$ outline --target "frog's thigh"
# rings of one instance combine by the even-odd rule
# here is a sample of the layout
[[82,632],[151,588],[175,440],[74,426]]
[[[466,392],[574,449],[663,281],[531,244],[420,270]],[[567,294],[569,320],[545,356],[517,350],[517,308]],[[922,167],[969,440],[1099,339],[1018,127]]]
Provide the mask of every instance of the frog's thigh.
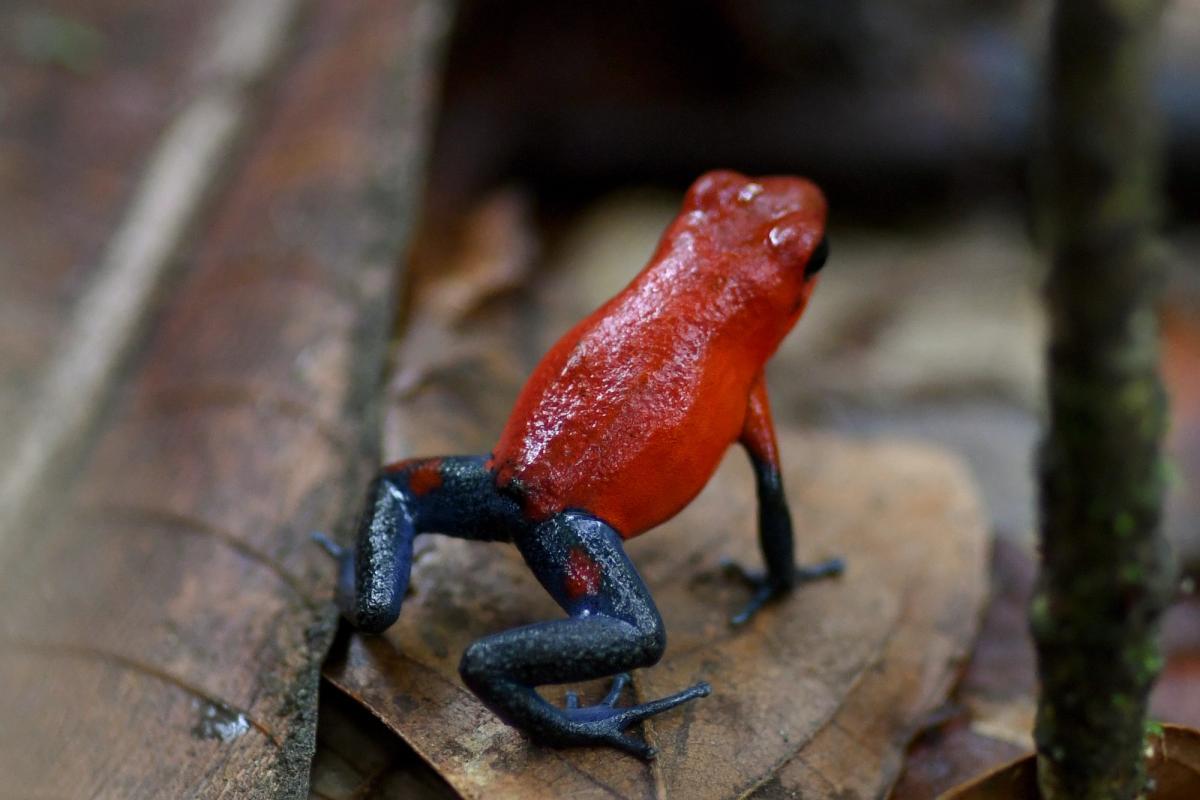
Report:
[[516,537],[516,544],[537,578],[569,615],[567,619],[550,620],[504,631],[477,641],[465,650],[460,669],[466,683],[509,720],[526,716],[511,707],[515,700],[521,706],[533,698],[518,698],[504,687],[514,685],[526,688],[545,684],[590,680],[654,664],[662,657],[666,639],[662,620],[644,584],[624,552],[619,535],[610,527],[588,514],[565,512]]
[[661,617],[645,584],[625,552],[622,538],[611,526],[585,512],[565,511],[518,538],[516,543],[532,572],[555,600],[572,618],[600,614],[612,617],[633,625],[642,635],[665,638]]

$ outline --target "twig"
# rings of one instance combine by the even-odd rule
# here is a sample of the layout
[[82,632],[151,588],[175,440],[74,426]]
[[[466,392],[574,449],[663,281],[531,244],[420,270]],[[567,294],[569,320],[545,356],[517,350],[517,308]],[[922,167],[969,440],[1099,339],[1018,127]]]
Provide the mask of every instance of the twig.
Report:
[[1040,662],[1041,694],[1035,734],[1039,755],[1039,786],[1046,799],[1104,800],[1136,797],[1144,785],[1143,748],[1147,695],[1162,663],[1156,640],[1158,622],[1169,593],[1170,572],[1159,527],[1164,472],[1160,448],[1166,408],[1158,373],[1158,336],[1155,312],[1163,270],[1156,237],[1160,148],[1150,82],[1161,3],[1156,0],[1061,0],[1056,7],[1049,65],[1049,109],[1040,212],[1052,250],[1052,265],[1045,292],[1051,316],[1048,399],[1051,425],[1041,451],[1042,571],[1030,614]]

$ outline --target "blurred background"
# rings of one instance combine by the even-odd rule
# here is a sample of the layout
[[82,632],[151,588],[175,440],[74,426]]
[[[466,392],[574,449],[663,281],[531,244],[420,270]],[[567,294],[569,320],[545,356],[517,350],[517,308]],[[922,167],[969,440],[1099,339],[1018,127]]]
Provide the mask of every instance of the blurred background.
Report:
[[[830,200],[830,262],[809,312],[769,367],[773,406],[781,424],[813,426],[861,437],[897,436],[938,442],[969,462],[998,542],[999,580],[1027,588],[1035,531],[1033,456],[1040,429],[1043,323],[1039,290],[1043,268],[1029,207],[1036,180],[1039,71],[1049,12],[1048,2],[913,0],[692,0],[578,2],[467,0],[423,5],[411,45],[431,52],[419,83],[430,96],[429,115],[401,121],[396,145],[410,141],[403,125],[422,126],[412,184],[417,223],[403,261],[386,394],[393,406],[416,392],[443,354],[461,321],[507,302],[544,318],[530,352],[623,285],[644,263],[690,180],[709,168],[809,175]],[[199,168],[215,178],[186,229],[194,232],[222,201],[219,179],[232,159],[256,152],[254,117],[287,100],[278,83],[288,53],[320,48],[333,32],[304,27],[305,4],[273,0],[238,16],[196,0],[13,0],[0,7],[0,418],[0,453],[17,452],[62,338],[93,286],[164,133],[200,91],[234,82],[250,93],[234,149]],[[1187,577],[1200,574],[1200,1],[1176,0],[1166,6],[1156,92],[1165,122],[1164,224],[1170,278],[1162,309],[1163,369],[1173,405],[1169,446],[1174,467],[1166,529]],[[319,798],[437,796],[449,790],[362,710],[336,695],[324,699],[313,790]],[[1013,670],[1005,690],[981,678],[918,744],[907,781],[933,780],[930,764],[975,767],[1021,751],[1032,714],[1030,661],[1024,656],[994,669]],[[1156,703],[1157,715],[1200,724],[1200,612],[1185,590],[1167,628],[1169,669]],[[335,167],[354,144],[331,137],[275,156],[276,177]],[[1018,590],[983,631],[998,651],[1025,653]],[[472,436],[486,443],[501,426],[506,403],[459,409]],[[403,451],[402,423],[384,411],[384,455]],[[262,226],[299,225],[322,214],[315,198],[301,215],[263,216]],[[162,276],[156,294],[169,293],[186,272],[187,259]],[[119,363],[127,370],[141,347],[136,339]],[[486,393],[487,371],[463,379]],[[336,69],[325,92],[338,94]]]
[[[1030,450],[1037,436],[1041,367],[1040,261],[1029,207],[1035,185],[1039,73],[1050,9],[1047,2],[835,2],[712,2],[702,3],[464,3],[448,51],[425,198],[421,245],[436,247],[464,241],[450,226],[488,224],[471,214],[510,214],[538,246],[518,254],[553,274],[556,261],[596,260],[613,275],[591,298],[604,299],[640,268],[690,180],[715,164],[752,174],[797,173],[815,178],[830,198],[834,267],[823,279],[820,297],[771,367],[778,414],[864,434],[890,429],[944,441],[972,461],[998,531],[1029,544],[1032,522]],[[1200,279],[1200,2],[1167,3],[1157,90],[1166,121],[1165,220],[1172,274],[1164,314],[1164,366],[1175,396],[1175,457],[1183,473],[1196,476],[1196,393],[1188,384],[1200,365],[1196,342]],[[1181,479],[1170,529],[1185,562],[1200,564],[1200,526]]]

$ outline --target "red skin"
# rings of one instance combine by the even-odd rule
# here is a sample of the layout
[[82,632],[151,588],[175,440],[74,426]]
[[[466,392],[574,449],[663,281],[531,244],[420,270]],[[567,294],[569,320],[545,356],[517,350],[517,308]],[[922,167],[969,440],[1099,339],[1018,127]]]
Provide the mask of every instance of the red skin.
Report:
[[805,265],[825,234],[826,203],[820,190],[809,181],[790,177],[747,178],[735,172],[717,171],[698,178],[646,267],[627,287],[564,335],[539,362],[521,393],[489,462],[499,486],[521,496],[526,516],[538,522],[566,509],[584,509],[630,539],[672,517],[700,492],[733,442],[741,440],[754,456],[778,467],[777,449],[763,377],[763,366],[802,314],[817,278],[805,278]]

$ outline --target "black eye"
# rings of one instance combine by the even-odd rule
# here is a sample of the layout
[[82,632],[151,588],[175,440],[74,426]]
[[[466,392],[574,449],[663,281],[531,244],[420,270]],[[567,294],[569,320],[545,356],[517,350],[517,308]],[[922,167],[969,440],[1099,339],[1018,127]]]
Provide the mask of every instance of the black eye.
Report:
[[827,238],[823,238],[820,243],[810,256],[805,268],[805,277],[811,277],[820,271],[826,263],[829,253],[829,247]]

